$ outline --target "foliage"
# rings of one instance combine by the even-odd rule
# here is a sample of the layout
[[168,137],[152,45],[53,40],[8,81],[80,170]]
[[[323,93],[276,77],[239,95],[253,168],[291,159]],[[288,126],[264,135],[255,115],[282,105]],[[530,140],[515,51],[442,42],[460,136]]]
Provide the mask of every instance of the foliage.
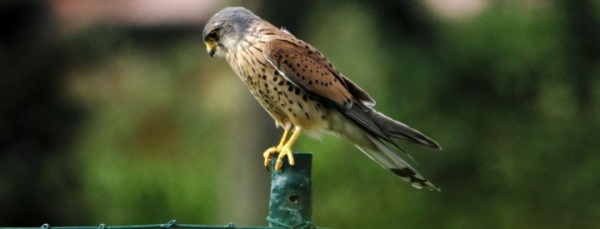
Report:
[[[476,17],[457,21],[448,21],[431,13],[415,2],[367,6],[359,1],[337,2],[312,1],[290,16],[291,31],[320,50],[346,75],[369,92],[377,101],[377,109],[422,131],[438,141],[444,149],[440,152],[409,144],[403,144],[419,164],[415,167],[443,191],[439,193],[415,190],[370,161],[351,145],[330,135],[318,140],[301,137],[294,150],[314,153],[314,217],[317,225],[333,228],[589,228],[600,224],[600,180],[596,171],[600,163],[598,127],[600,123],[600,58],[597,53],[600,42],[598,35],[587,35],[585,28],[599,28],[598,6],[585,2],[550,1],[527,7],[511,1],[494,2]],[[40,186],[57,190],[47,201],[31,205],[59,211],[70,208],[64,215],[47,214],[41,221],[56,224],[137,224],[175,219],[185,222],[220,225],[232,221],[239,225],[262,225],[266,223],[269,174],[261,168],[261,149],[277,143],[278,132],[225,62],[207,58],[200,35],[201,28],[185,30],[96,27],[63,37],[68,63],[63,77],[56,78],[61,101],[80,110],[83,120],[79,122],[65,153],[44,157]],[[15,195],[16,190],[1,191],[19,178],[0,175],[0,195]],[[282,17],[274,6],[254,10],[266,19]],[[41,222],[22,221],[0,217],[0,222],[36,224]],[[85,214],[88,221],[78,221],[78,214]],[[30,196],[41,190],[22,190]],[[393,26],[398,20],[408,25]],[[405,14],[393,16],[394,9]],[[253,209],[234,214],[237,209]]]

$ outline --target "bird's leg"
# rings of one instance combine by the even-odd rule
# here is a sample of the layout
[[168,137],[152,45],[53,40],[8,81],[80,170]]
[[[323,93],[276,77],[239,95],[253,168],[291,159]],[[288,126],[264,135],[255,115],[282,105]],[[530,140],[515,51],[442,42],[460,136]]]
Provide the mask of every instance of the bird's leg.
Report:
[[284,132],[279,144],[275,147],[272,147],[266,150],[263,154],[264,160],[264,164],[267,168],[268,170],[269,160],[271,155],[279,154],[281,150],[281,149],[284,145],[286,143],[287,137],[291,129],[291,125],[286,125],[284,128]]
[[287,155],[290,165],[295,165],[295,162],[293,157],[293,153],[291,149],[291,147],[295,142],[300,135],[302,131],[300,127],[294,127],[294,132],[290,138],[280,149],[279,155],[278,156],[275,167],[275,171],[279,170],[282,167],[283,163],[283,158]]

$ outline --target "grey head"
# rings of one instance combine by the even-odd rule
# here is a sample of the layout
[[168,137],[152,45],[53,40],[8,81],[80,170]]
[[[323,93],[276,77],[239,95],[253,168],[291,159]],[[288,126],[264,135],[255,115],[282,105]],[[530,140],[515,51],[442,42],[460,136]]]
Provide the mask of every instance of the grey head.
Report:
[[215,56],[223,56],[225,52],[234,47],[248,32],[248,30],[253,23],[261,19],[250,11],[242,7],[228,7],[215,14],[206,24],[203,31],[203,39],[207,47],[207,51],[211,57]]

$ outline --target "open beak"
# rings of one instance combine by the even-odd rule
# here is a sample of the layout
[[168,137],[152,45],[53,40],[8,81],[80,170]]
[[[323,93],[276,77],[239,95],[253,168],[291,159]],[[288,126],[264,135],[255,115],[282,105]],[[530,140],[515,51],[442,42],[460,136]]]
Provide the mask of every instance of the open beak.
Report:
[[215,42],[205,42],[206,47],[207,51],[208,54],[212,57],[214,57],[216,50],[217,43]]

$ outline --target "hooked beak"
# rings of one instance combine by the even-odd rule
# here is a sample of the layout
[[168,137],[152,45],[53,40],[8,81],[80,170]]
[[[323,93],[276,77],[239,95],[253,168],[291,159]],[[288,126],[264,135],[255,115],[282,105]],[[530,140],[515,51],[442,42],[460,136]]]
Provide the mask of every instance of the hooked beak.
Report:
[[211,57],[215,57],[214,56],[216,52],[216,46],[218,45],[217,43],[213,41],[208,41],[210,42],[205,42],[206,48],[207,50],[207,52]]

